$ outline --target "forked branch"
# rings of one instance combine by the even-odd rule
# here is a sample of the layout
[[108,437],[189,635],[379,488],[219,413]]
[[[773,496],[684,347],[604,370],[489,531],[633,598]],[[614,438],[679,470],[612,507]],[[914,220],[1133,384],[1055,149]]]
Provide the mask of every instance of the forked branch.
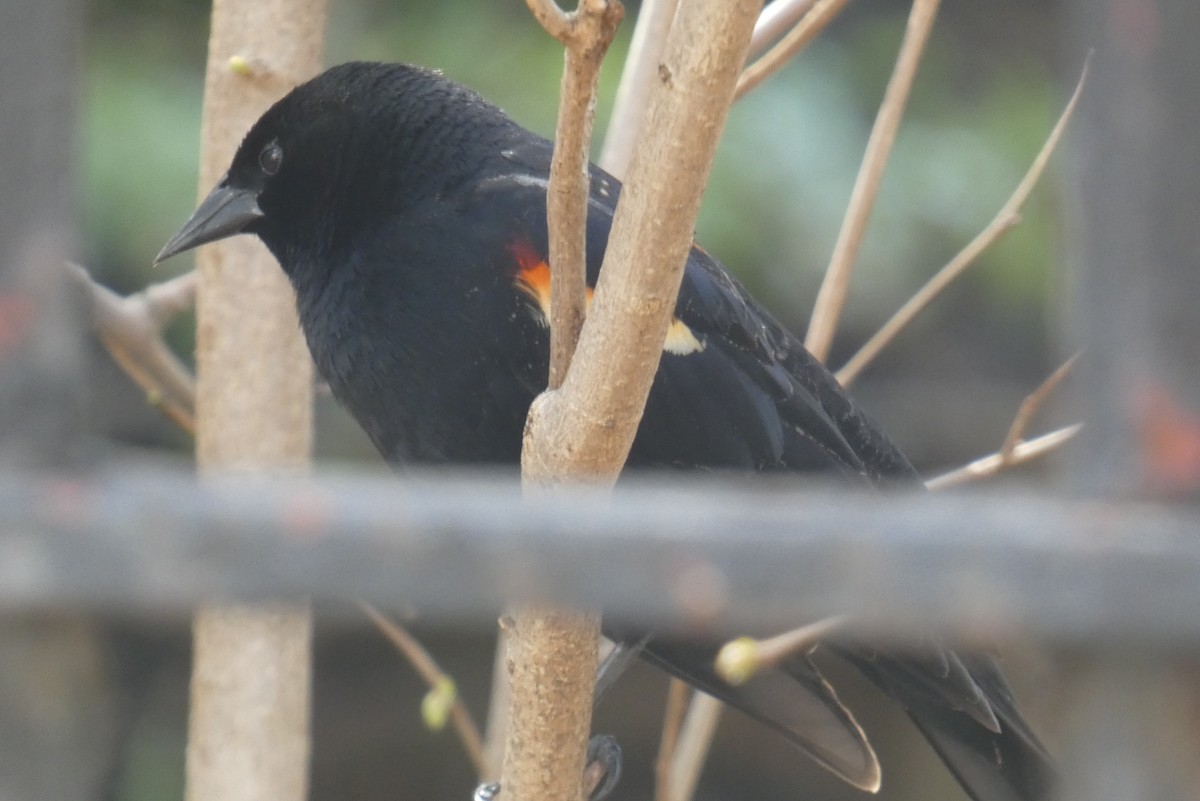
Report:
[[1051,156],[1055,150],[1080,99],[1088,73],[1088,63],[1085,63],[1082,73],[1069,101],[1028,170],[1011,195],[988,225],[905,303],[860,349],[836,374],[842,385],[848,387],[894,338],[977,259],[979,255],[998,240],[1020,221],[1020,212],[1026,200],[1040,179]]

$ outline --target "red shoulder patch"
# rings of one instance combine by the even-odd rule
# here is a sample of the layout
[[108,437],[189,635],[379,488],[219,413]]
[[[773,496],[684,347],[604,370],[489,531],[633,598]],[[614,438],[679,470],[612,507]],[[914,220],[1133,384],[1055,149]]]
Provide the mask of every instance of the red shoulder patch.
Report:
[[[550,270],[547,262],[527,240],[521,239],[511,243],[508,248],[518,263],[514,279],[517,287],[533,300],[541,314],[541,325],[548,325],[551,306],[550,283]],[[682,321],[672,318],[663,347],[665,351],[677,355],[685,355],[702,351],[706,345]],[[593,297],[593,289],[589,286],[586,291],[586,301],[589,307]]]

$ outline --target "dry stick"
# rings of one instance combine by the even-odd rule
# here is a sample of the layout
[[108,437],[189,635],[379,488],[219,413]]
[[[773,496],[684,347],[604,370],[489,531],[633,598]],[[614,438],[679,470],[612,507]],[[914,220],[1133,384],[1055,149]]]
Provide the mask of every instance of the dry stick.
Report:
[[[296,322],[293,294],[277,264],[257,240],[241,237],[202,248],[198,255],[197,340],[197,462],[203,476],[230,471],[305,470],[310,461],[312,420],[312,362]],[[309,775],[312,618],[307,604],[245,605],[206,605],[196,612],[186,768],[186,801],[301,801],[307,797]],[[270,104],[320,68],[326,13],[325,0],[264,0],[254,3],[214,0],[202,117],[200,187],[205,194],[225,171],[244,134]],[[229,66],[236,57],[256,67],[249,73]]]
[[926,481],[926,488],[933,490],[940,490],[972,481],[992,477],[1004,469],[1028,462],[1060,448],[1081,430],[1082,424],[1077,423],[1053,431],[1031,440],[1018,444],[1014,449],[1007,464],[999,452],[981,458],[954,470]]
[[[360,605],[366,615],[380,631],[412,665],[431,689],[436,689],[444,684],[449,678],[423,646],[403,627],[380,612],[373,606],[365,602]],[[456,694],[450,712],[450,720],[478,774],[483,775],[486,769],[482,742],[478,728],[464,703]]]
[[750,42],[749,53],[753,56],[763,51],[770,44],[796,25],[801,19],[815,4],[817,0],[776,0],[765,7],[757,22]]
[[1072,357],[1057,369],[1032,393],[1024,399],[1008,431],[1000,451],[972,462],[965,466],[927,481],[926,486],[930,489],[942,489],[970,481],[991,477],[1002,471],[1044,455],[1062,446],[1080,430],[1081,425],[1077,424],[1060,429],[1027,442],[1021,441],[1032,418],[1069,372],[1077,359],[1077,355]]
[[[764,55],[745,69],[739,79],[734,99],[739,99],[780,69],[828,26],[846,4],[848,0],[818,0],[787,35]],[[767,8],[773,8],[775,3]]]
[[590,186],[588,174],[589,152],[594,115],[596,89],[601,63],[623,15],[623,8],[617,0],[581,0],[576,12],[565,12],[552,0],[527,0],[527,4],[541,25],[565,46],[565,62],[547,202],[551,275],[551,344],[549,388],[556,389],[565,377],[585,315],[585,241],[587,204]]
[[1011,465],[1016,449],[1023,439],[1033,417],[1074,366],[1078,357],[1076,353],[1058,368],[1036,389],[1023,400],[1011,425],[999,453],[1003,466]]
[[142,390],[150,403],[188,434],[195,436],[195,391],[194,380],[188,369],[163,341],[162,332],[166,325],[194,302],[196,283],[195,272],[190,272],[159,284],[155,284],[127,297],[122,297],[95,282],[83,266],[67,263],[68,271],[88,293],[95,327],[100,340],[115,362]]
[[672,677],[669,681],[659,752],[655,764],[656,787],[655,792],[655,801],[670,801],[672,797],[671,783],[680,732],[691,693],[689,686],[681,680]]
[[692,798],[719,720],[723,705],[720,701],[702,692],[695,692],[680,732],[668,782],[669,794],[666,801],[688,801]]
[[898,58],[878,113],[835,247],[817,298],[805,341],[806,349],[823,362],[827,357],[848,291],[851,273],[906,104],[940,0],[914,0]]
[[848,619],[843,615],[829,617],[764,640],[759,640],[749,637],[741,637],[729,642],[719,651],[715,661],[715,670],[720,677],[730,684],[739,685],[744,683],[760,670],[773,667],[795,653],[812,649],[817,643],[835,630],[844,626]]
[[1028,170],[1011,195],[990,223],[961,251],[944,266],[889,319],[835,375],[843,386],[849,386],[884,348],[931,302],[972,264],[979,255],[1019,222],[1021,208],[1040,179],[1051,156],[1056,148],[1081,96],[1088,72],[1087,63],[1069,101]]
[[639,134],[649,92],[658,75],[658,67],[664,44],[676,11],[678,0],[644,0],[641,6],[613,106],[612,114],[599,160],[600,166],[619,179],[623,178]]

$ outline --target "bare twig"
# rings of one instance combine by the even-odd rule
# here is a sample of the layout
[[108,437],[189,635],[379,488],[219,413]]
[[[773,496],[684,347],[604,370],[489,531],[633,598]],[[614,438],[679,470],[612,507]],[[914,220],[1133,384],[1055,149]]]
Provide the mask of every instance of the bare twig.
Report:
[[1012,194],[989,224],[964,248],[942,268],[887,321],[836,374],[843,386],[849,386],[884,348],[927,306],[974,262],[977,257],[1019,222],[1021,208],[1043,173],[1050,157],[1056,148],[1081,96],[1087,77],[1089,64],[1085,63],[1081,76],[1069,101],[1028,170]]
[[744,683],[760,670],[774,666],[799,651],[807,651],[833,631],[845,625],[847,616],[832,616],[761,641],[748,637],[741,637],[726,644],[719,652],[715,662],[715,669],[719,676],[731,684],[736,685]]
[[817,297],[804,346],[822,362],[827,358],[848,291],[852,269],[877,195],[878,189],[939,4],[939,0],[914,0],[899,54],[876,119],[825,277]]
[[815,4],[816,0],[777,0],[765,6],[756,23],[749,47],[749,54],[754,55],[763,51],[774,41],[796,25],[800,20]]
[[1011,456],[1006,463],[999,452],[981,458],[954,470],[926,481],[927,489],[939,490],[990,477],[1008,468],[1031,461],[1055,450],[1063,445],[1078,433],[1083,425],[1077,423],[1053,431],[1031,440],[1018,444],[1013,450]]
[[619,179],[623,178],[639,134],[649,92],[658,75],[658,67],[666,38],[675,14],[678,0],[644,0],[641,6],[613,106],[612,114],[598,164]]
[[[435,690],[444,685],[448,677],[428,652],[404,627],[393,621],[369,604],[360,603],[364,613],[380,631],[414,667],[431,689]],[[478,774],[483,775],[486,771],[483,747],[478,727],[460,697],[456,693],[450,711],[450,720],[468,756],[471,760]]]
[[89,293],[94,323],[100,340],[115,362],[144,392],[149,402],[187,433],[195,435],[195,384],[191,373],[163,340],[162,331],[171,320],[194,303],[197,276],[190,272],[159,284],[152,285],[128,297],[122,297],[94,281],[84,267],[68,262],[68,270]]
[[582,0],[575,12],[565,12],[552,0],[527,0],[527,4],[541,25],[566,47],[559,111],[547,203],[551,273],[551,354],[548,386],[552,389],[560,386],[569,366],[586,312],[585,253],[587,201],[590,188],[588,172],[590,141],[594,117],[595,95],[601,63],[623,15],[623,7],[618,0]]
[[[745,69],[739,79],[734,99],[739,99],[763,82],[768,77],[776,72],[820,34],[846,5],[847,0],[817,0],[808,11],[788,34],[765,54]],[[778,3],[772,3],[766,10],[773,9]],[[794,3],[798,8],[803,3]]]
[[723,707],[720,701],[702,692],[694,692],[681,728],[670,770],[668,801],[688,801],[692,798],[712,741]]
[[672,677],[669,682],[659,750],[655,765],[656,784],[655,791],[655,801],[672,801],[673,796],[671,789],[672,768],[684,717],[688,707],[688,701],[691,690],[685,682]]
[[1071,370],[1078,358],[1077,353],[1061,365],[1036,389],[1023,400],[1007,434],[999,453],[1002,465],[1006,467],[1012,464],[1016,448],[1021,444],[1032,418]]

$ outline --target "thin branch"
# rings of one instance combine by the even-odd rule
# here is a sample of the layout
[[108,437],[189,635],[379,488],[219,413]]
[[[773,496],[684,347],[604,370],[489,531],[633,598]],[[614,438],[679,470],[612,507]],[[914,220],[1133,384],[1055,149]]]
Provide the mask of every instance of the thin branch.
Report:
[[1036,389],[1023,400],[1006,436],[999,453],[1003,467],[1011,466],[1016,449],[1023,440],[1032,418],[1062,381],[1070,372],[1077,360],[1077,353],[1061,365]]
[[[735,93],[735,99],[739,99],[781,68],[821,33],[846,5],[847,0],[818,0],[814,4],[810,0],[811,10],[803,16],[791,31],[764,55],[745,69],[739,79]],[[777,3],[772,3],[767,9],[773,9]],[[803,6],[797,2],[794,6]]]
[[668,801],[691,801],[716,730],[723,707],[720,701],[702,692],[694,692],[680,732],[670,772]]
[[189,370],[166,344],[161,332],[171,320],[195,303],[196,275],[190,272],[159,284],[152,285],[128,297],[122,297],[94,281],[86,269],[78,264],[67,263],[68,271],[88,293],[95,327],[101,342],[119,367],[141,388],[150,403],[190,435],[195,435],[195,382]]
[[548,387],[554,389],[561,385],[571,361],[586,312],[586,292],[585,271],[587,201],[590,189],[588,165],[595,106],[595,95],[601,63],[623,15],[623,8],[619,0],[581,0],[576,12],[564,12],[551,0],[527,0],[527,4],[541,25],[566,47],[559,111],[547,202],[551,275],[551,352]]
[[690,687],[683,681],[672,677],[669,682],[659,749],[655,765],[656,784],[655,789],[655,801],[671,801],[673,796],[671,788],[672,768],[684,717],[688,707],[688,700],[691,693]]
[[827,358],[849,288],[851,274],[878,191],[882,177],[939,4],[939,0],[914,0],[899,54],[876,119],[843,223],[823,282],[817,297],[805,342],[807,349],[822,362]]
[[743,637],[730,641],[718,653],[715,663],[716,673],[732,685],[741,685],[762,669],[773,667],[797,652],[809,650],[835,630],[845,625],[848,617],[840,615],[823,619],[764,640]]
[[1005,469],[1028,462],[1047,454],[1061,447],[1078,433],[1083,425],[1077,423],[1056,430],[1017,445],[1007,462],[999,452],[981,458],[954,470],[926,481],[926,488],[933,490],[940,490],[977,480],[991,477]]
[[658,68],[667,36],[674,18],[678,0],[644,0],[641,6],[613,106],[612,113],[598,164],[619,179],[623,178],[639,134],[651,87],[658,76]]
[[[432,690],[436,690],[444,686],[449,678],[422,645],[403,627],[380,612],[373,606],[365,602],[360,605],[366,615],[379,630],[412,665]],[[456,693],[450,711],[450,720],[467,754],[480,776],[487,772],[482,742],[478,728],[461,698]]]
[[815,4],[816,0],[777,0],[765,6],[756,23],[749,47],[749,55],[754,55],[766,49],[769,44],[783,35],[797,24],[801,19]]
[[883,325],[836,374],[843,386],[849,386],[879,354],[927,306],[972,264],[977,257],[1019,222],[1021,208],[1040,179],[1051,156],[1056,148],[1081,96],[1086,81],[1090,60],[1090,56],[1070,99],[1030,167],[1014,191],[989,224],[965,247],[944,266]]

